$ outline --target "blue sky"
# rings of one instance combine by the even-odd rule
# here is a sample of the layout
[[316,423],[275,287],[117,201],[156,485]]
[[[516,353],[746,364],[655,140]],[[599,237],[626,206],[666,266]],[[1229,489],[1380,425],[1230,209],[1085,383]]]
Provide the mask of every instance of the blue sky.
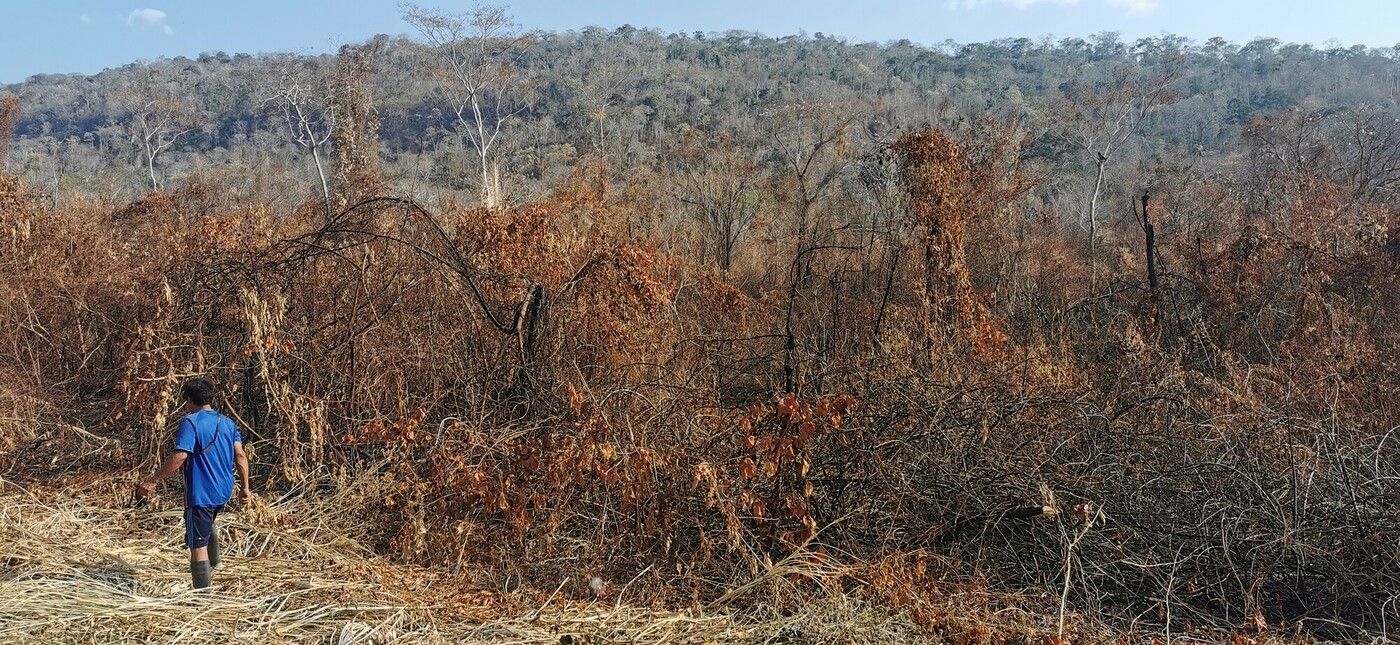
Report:
[[[1262,36],[1321,45],[1333,40],[1345,45],[1393,46],[1400,42],[1400,0],[1000,0],[517,0],[504,2],[525,28],[561,31],[592,25],[654,27],[667,31],[716,31],[740,29],[774,35],[824,32],[857,41],[882,41],[905,38],[928,45],[948,39],[969,43],[1001,37],[1082,36],[1105,31],[1120,31],[1126,39],[1172,32],[1201,42],[1214,35],[1241,43]],[[14,0],[6,6],[4,26],[0,26],[0,83],[16,82],[36,73],[92,73],[139,59],[196,55],[202,52],[330,51],[343,42],[362,40],[378,33],[407,34],[395,0]],[[469,9],[472,0],[419,0],[422,5],[452,9]]]

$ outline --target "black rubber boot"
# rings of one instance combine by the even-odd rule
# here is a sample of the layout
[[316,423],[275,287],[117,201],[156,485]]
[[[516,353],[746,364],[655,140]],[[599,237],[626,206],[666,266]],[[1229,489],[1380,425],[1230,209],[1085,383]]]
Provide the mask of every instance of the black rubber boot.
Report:
[[209,567],[213,569],[217,568],[221,562],[219,543],[218,532],[216,528],[210,536],[210,540],[207,546],[209,559]]
[[190,569],[192,577],[193,589],[202,589],[211,586],[211,569],[209,561],[195,561],[190,563]]

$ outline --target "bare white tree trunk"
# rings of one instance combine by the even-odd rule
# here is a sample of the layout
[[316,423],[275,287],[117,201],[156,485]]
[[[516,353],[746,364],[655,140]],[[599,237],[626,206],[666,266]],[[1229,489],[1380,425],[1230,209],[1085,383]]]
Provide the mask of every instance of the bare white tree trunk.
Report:
[[148,143],[147,150],[147,162],[149,175],[151,183],[151,188],[153,191],[158,190],[157,179],[154,170],[153,163],[155,156],[150,149]]
[[1089,249],[1090,271],[1090,292],[1096,289],[1097,265],[1097,229],[1097,203],[1101,194],[1107,160],[1105,156],[1099,155],[1097,166],[1097,173],[1095,185],[1090,199],[1088,216],[1089,220]]
[[267,84],[268,94],[264,104],[276,104],[282,111],[288,134],[295,144],[311,153],[324,206],[328,214],[332,207],[328,178],[321,152],[331,140],[339,117],[337,90],[325,70],[303,65],[292,57],[275,58]]
[[498,205],[491,176],[487,148],[479,148],[479,156],[481,176],[481,192],[483,205],[487,208],[494,208]]
[[323,199],[328,210],[330,207],[330,199],[328,185],[323,165],[319,153],[320,146],[314,146],[311,150],[322,189]]
[[406,3],[402,6],[405,19],[426,38],[430,56],[437,61],[428,70],[438,77],[453,105],[458,127],[456,132],[474,148],[480,165],[482,203],[488,208],[497,208],[501,203],[499,180],[493,176],[495,167],[490,158],[494,144],[509,120],[525,110],[525,104],[512,95],[519,89],[517,61],[518,53],[533,43],[531,35],[520,35],[518,27],[502,7],[480,4],[468,13],[450,13]]

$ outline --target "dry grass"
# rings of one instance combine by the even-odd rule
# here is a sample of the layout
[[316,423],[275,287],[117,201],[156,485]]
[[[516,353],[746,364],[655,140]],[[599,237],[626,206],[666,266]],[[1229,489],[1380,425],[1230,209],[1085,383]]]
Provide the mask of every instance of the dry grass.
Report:
[[[612,588],[598,598],[587,597],[587,588],[565,578],[552,588],[500,591],[486,588],[490,576],[394,563],[367,546],[378,529],[365,520],[364,505],[382,493],[377,477],[307,483],[280,495],[267,493],[248,509],[229,510],[220,519],[225,556],[210,590],[190,590],[178,493],[170,486],[146,508],[128,508],[130,478],[32,463],[0,478],[0,643],[216,642],[303,643],[928,643],[1031,645],[1055,643],[1229,643],[1233,645],[1277,645],[1307,641],[1259,633],[1240,635],[1205,629],[1173,634],[1116,631],[1103,619],[1071,613],[1065,640],[1056,638],[1054,602],[972,585],[950,584],[914,590],[899,557],[874,564],[801,550],[749,578],[737,580],[707,603],[680,610],[662,608],[634,592]],[[86,434],[60,431],[54,439],[78,455],[78,445],[104,452],[110,441],[93,449]],[[1352,642],[1383,643],[1385,639],[1361,638]]]
[[[59,490],[40,490],[5,481],[0,492],[0,642],[98,643],[115,642],[299,642],[378,643],[490,642],[509,643],[628,642],[917,642],[925,637],[903,616],[845,595],[832,595],[792,613],[751,607],[740,613],[721,606],[677,612],[629,606],[610,598],[590,602],[563,599],[553,593],[498,593],[472,588],[467,578],[388,563],[331,525],[333,500],[308,501],[300,497],[226,513],[222,520],[225,558],[209,591],[190,590],[179,508],[126,509],[121,503],[124,482],[105,480]],[[786,577],[788,566],[780,564],[741,593]]]
[[64,490],[45,500],[10,484],[0,499],[0,533],[4,562],[0,592],[0,641],[94,642],[127,641],[196,642],[250,638],[271,641],[297,641],[341,635],[344,642],[420,641],[439,634],[426,606],[412,601],[406,591],[391,583],[392,571],[367,567],[360,547],[315,529],[278,528],[253,521],[250,513],[231,513],[225,522],[227,558],[216,573],[217,586],[203,593],[190,590],[179,510],[124,510],[106,502],[118,496],[101,492]]

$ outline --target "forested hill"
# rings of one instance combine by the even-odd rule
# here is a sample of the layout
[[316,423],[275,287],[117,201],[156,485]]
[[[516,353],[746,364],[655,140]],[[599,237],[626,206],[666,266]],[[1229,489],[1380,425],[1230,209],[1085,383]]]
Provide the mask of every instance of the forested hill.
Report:
[[[1041,139],[1030,153],[1053,160],[1071,150],[1053,131],[1069,118],[1085,88],[1102,90],[1115,82],[1133,84],[1168,74],[1171,100],[1143,123],[1139,151],[1165,150],[1205,156],[1234,152],[1249,119],[1298,107],[1324,114],[1365,109],[1372,117],[1393,107],[1400,84],[1400,48],[1319,48],[1264,38],[1240,45],[1213,38],[1203,44],[1172,36],[1127,42],[1110,33],[1086,39],[1016,39],[977,44],[852,43],[822,33],[775,38],[744,32],[677,34],[627,27],[538,34],[518,58],[525,88],[518,98],[520,112],[506,125],[497,154],[502,173],[525,185],[551,176],[579,155],[601,150],[610,163],[625,168],[655,164],[668,142],[693,129],[762,146],[771,110],[794,103],[835,105],[858,115],[872,134],[957,116],[1016,115],[1025,131]],[[150,165],[160,181],[176,180],[203,166],[231,164],[253,170],[298,163],[299,149],[276,96],[293,76],[311,92],[330,75],[334,56],[216,54],[135,63],[93,75],[38,75],[0,91],[18,96],[24,112],[9,154],[11,169],[44,188],[81,187],[132,193],[150,185],[135,122],[140,105],[156,95],[178,101],[184,132]],[[372,88],[387,173],[418,185],[474,190],[481,174],[468,173],[470,149],[458,138],[453,113],[421,59],[422,47],[411,39],[380,36],[373,40],[381,46]]]

